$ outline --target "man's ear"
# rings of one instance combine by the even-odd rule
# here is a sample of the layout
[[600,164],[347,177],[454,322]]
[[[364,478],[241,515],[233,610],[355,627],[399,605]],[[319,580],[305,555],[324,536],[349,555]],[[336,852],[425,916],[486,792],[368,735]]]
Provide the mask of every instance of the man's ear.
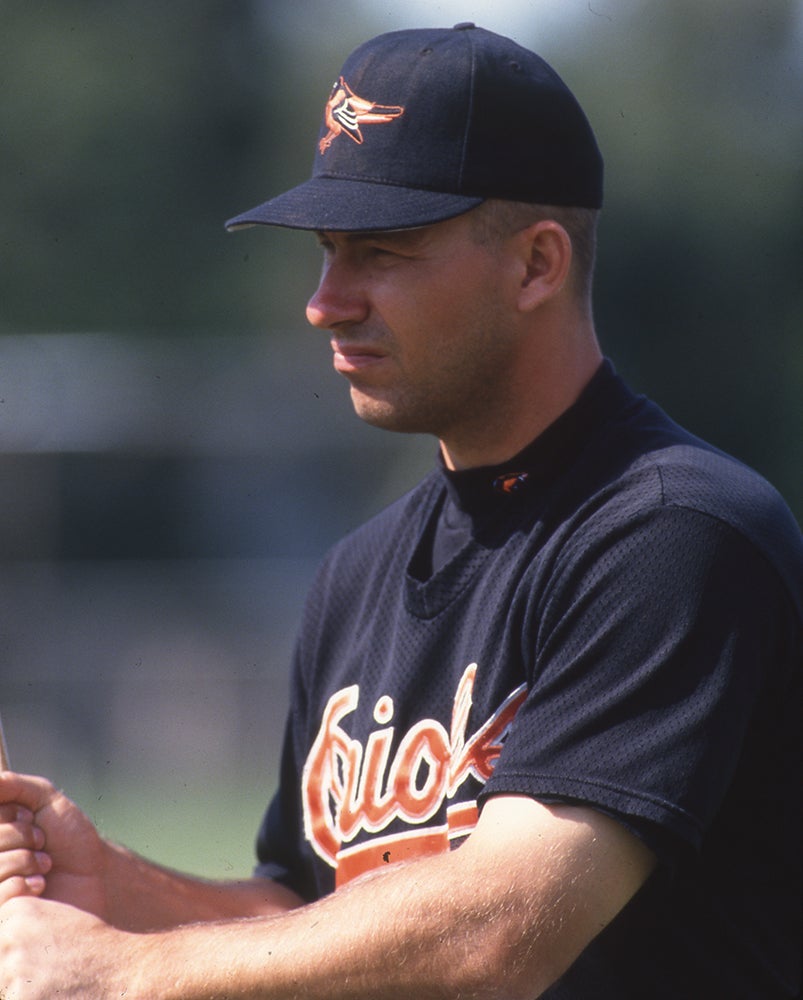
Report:
[[567,231],[555,220],[545,220],[534,223],[516,235],[520,241],[521,279],[518,295],[519,309],[524,312],[531,311],[560,293],[568,280],[572,261],[572,245]]

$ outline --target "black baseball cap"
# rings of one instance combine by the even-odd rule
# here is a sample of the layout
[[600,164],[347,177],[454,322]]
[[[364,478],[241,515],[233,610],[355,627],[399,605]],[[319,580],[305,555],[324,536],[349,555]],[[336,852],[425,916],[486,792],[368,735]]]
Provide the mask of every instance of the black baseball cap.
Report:
[[540,57],[507,38],[465,22],[450,29],[412,29],[383,34],[361,45],[347,59],[326,104],[310,180],[226,222],[227,230],[262,224],[317,231],[364,231],[414,228],[458,216],[490,198],[554,205],[600,208],[602,201],[603,162],[594,135],[581,106],[555,71]]

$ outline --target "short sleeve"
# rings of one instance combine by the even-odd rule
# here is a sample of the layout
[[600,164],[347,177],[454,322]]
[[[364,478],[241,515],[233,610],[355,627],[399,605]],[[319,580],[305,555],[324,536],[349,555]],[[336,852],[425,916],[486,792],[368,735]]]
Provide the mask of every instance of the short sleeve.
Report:
[[648,513],[576,533],[558,560],[533,627],[533,674],[528,697],[517,716],[484,794],[517,793],[545,799],[581,802],[613,814],[639,829],[660,831],[676,849],[698,848],[730,782],[764,678],[765,665],[778,661],[772,650],[786,603],[780,583],[764,557],[736,530],[705,513],[678,507],[661,507]]

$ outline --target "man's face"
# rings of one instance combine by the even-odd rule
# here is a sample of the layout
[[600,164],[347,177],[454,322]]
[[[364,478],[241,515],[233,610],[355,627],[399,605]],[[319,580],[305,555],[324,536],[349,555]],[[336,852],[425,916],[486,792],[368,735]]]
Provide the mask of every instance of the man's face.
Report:
[[446,444],[489,431],[488,423],[499,411],[506,383],[517,361],[515,324],[511,323],[510,296],[514,280],[505,246],[482,246],[473,238],[471,216],[467,215],[416,230],[369,234],[323,233],[318,236],[325,253],[321,283],[306,308],[311,325],[330,331],[335,369],[350,381],[352,402],[358,415],[371,424],[391,430],[434,434]]

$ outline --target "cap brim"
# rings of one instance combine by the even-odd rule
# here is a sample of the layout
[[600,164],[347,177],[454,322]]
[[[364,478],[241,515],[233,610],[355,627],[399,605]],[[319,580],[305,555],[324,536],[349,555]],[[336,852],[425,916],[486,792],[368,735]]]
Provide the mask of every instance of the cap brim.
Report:
[[420,227],[461,215],[485,201],[482,197],[471,197],[340,178],[314,177],[301,185],[225,222],[226,230],[232,231],[257,225],[269,225],[301,230],[354,232],[383,231]]

